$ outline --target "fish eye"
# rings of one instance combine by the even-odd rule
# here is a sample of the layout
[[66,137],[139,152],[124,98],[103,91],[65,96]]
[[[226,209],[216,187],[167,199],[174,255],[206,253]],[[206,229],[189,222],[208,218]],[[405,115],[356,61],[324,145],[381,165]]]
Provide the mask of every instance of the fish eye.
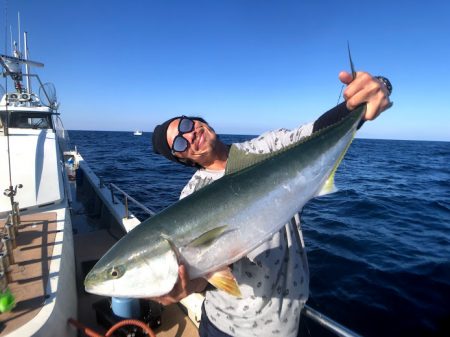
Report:
[[121,266],[114,266],[108,270],[108,274],[111,278],[116,279],[117,279],[123,276],[124,272],[124,268]]

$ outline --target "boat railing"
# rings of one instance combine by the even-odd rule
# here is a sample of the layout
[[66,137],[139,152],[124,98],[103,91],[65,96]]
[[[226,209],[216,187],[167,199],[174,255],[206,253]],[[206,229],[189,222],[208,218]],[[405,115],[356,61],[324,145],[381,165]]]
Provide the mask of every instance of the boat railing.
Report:
[[[39,84],[40,91],[41,90],[42,90],[48,102],[51,102],[51,100],[48,93],[47,92],[44,85],[41,80],[39,76],[40,75],[35,74],[31,74],[23,73],[21,75],[28,78],[36,78]],[[55,109],[55,107],[53,106],[50,107],[53,109]]]
[[337,336],[344,337],[362,337],[358,334],[344,326],[335,321],[329,317],[323,314],[307,305],[305,305],[301,314],[310,319],[322,327],[326,329]]
[[[63,153],[70,150],[71,148],[69,135],[67,131],[65,129],[61,119],[57,114],[54,120],[54,128],[56,135],[58,139],[58,143],[61,151]],[[77,152],[76,148],[75,147],[75,152]]]
[[109,188],[111,192],[111,196],[113,203],[116,203],[115,198],[114,192],[116,191],[120,193],[122,195],[124,202],[125,210],[125,214],[124,218],[129,218],[129,201],[133,202],[134,204],[146,213],[150,215],[151,216],[155,215],[155,212],[151,210],[136,200],[124,191],[114,184],[110,182],[109,187]]
[[[335,321],[329,317],[312,308],[308,305],[305,305],[302,311],[302,315],[303,315],[325,329],[337,336],[344,337],[361,337],[361,336],[348,328]],[[115,193],[120,193],[123,197],[125,208],[125,218],[129,218],[129,201],[133,202],[139,208],[151,216],[155,215],[155,212],[151,210],[136,200],[127,193],[113,183],[109,183],[109,188],[111,192],[111,196],[113,203],[117,203],[115,200]],[[100,181],[100,187],[105,187],[102,178]]]

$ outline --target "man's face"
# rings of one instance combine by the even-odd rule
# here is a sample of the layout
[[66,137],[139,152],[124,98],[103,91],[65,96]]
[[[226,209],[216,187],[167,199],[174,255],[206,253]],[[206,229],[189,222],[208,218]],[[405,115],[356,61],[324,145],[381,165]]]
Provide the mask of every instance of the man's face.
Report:
[[[179,158],[185,159],[189,159],[203,166],[205,166],[213,159],[215,155],[214,151],[217,140],[217,135],[208,124],[197,120],[191,120],[195,123],[192,131],[186,133],[182,133],[181,136],[186,139],[188,145],[185,151],[181,152],[174,152],[174,155]],[[180,118],[171,122],[167,130],[167,141],[170,148],[172,148],[173,142],[176,136],[179,135],[178,127],[180,122]]]

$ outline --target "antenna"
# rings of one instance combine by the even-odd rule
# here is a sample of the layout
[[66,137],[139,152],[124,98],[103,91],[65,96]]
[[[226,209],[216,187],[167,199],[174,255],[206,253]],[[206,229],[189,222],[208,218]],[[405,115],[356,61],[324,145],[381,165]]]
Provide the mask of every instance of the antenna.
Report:
[[[25,63],[26,84],[27,89],[27,93],[30,94],[32,92],[31,89],[31,84],[29,74],[30,68],[29,63]],[[24,58],[27,62],[28,60],[28,55],[27,36],[27,32],[24,32]]]
[[[12,54],[13,46],[13,40],[12,31],[12,27],[10,24],[10,32],[11,48],[11,52]],[[9,51],[5,50],[5,54],[8,54],[8,52]],[[6,43],[5,44],[6,46]]]
[[21,36],[20,19],[20,12],[18,12],[18,45],[19,57],[22,57],[21,52]]

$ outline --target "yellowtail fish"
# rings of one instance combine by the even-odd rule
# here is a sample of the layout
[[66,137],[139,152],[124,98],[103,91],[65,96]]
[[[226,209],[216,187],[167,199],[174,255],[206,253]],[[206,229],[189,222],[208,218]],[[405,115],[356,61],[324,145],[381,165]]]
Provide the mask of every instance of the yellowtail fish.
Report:
[[225,176],[181,200],[140,224],[115,244],[96,264],[85,279],[85,291],[101,295],[119,297],[154,297],[164,295],[172,289],[177,281],[179,264],[184,264],[191,278],[203,277],[216,287],[236,296],[240,295],[239,288],[228,266],[245,256],[277,232],[312,198],[334,191],[334,173],[352,141],[358,125],[365,112],[365,105],[362,105],[334,124],[317,132],[282,150],[268,154],[248,154],[232,146]]

